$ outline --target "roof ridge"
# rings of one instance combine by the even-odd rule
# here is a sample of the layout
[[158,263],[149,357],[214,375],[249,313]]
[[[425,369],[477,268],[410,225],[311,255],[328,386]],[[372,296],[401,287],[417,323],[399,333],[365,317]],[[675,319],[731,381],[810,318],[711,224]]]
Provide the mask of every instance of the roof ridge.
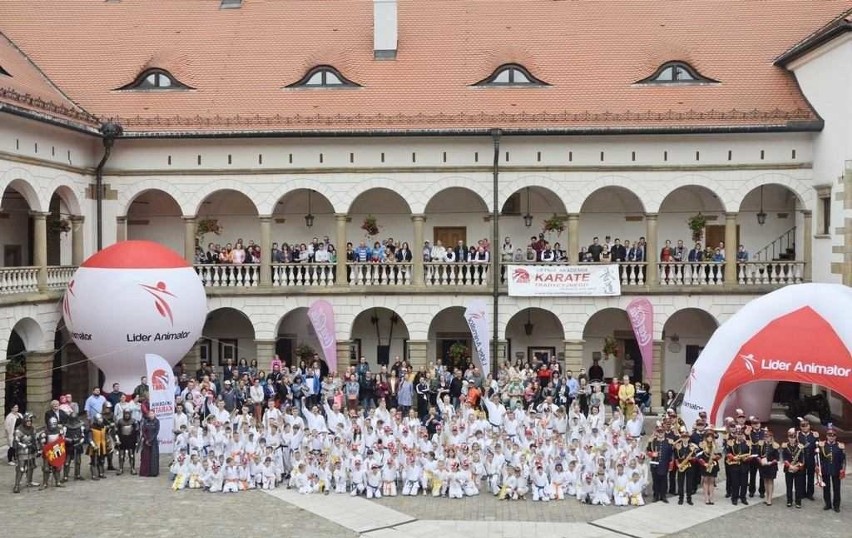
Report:
[[[79,109],[78,112],[92,119],[97,119],[97,116],[91,113],[73,99],[49,77],[46,74],[39,65],[34,62],[26,52],[22,49],[4,32],[0,28],[0,36],[8,42],[12,48],[18,52],[36,71],[44,80],[48,85],[56,91],[71,104]],[[52,104],[59,106],[55,103]]]
[[782,65],[787,63],[792,60],[797,58],[815,46],[821,43],[824,37],[828,37],[834,32],[846,27],[852,27],[852,6],[796,43],[776,58],[774,62],[777,65]]

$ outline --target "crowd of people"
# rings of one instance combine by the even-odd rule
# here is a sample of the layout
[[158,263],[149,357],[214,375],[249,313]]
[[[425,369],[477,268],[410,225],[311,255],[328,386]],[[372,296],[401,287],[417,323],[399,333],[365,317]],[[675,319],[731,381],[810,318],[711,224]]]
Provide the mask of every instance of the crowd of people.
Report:
[[[374,498],[397,495],[460,498],[486,493],[503,500],[557,501],[569,498],[592,505],[639,506],[649,500],[666,503],[675,495],[679,504],[692,504],[700,489],[704,504],[714,504],[717,477],[725,470],[726,496],[734,504],[746,504],[757,494],[770,506],[779,465],[785,476],[787,506],[801,508],[803,499],[814,499],[815,486],[823,485],[824,509],[840,511],[840,481],[845,475],[845,448],[830,425],[823,440],[803,418],[780,444],[758,418],[738,410],[721,431],[710,428],[705,412],[689,428],[677,415],[678,396],[669,390],[663,401],[669,406],[647,437],[644,408],[651,392],[626,376],[604,383],[599,363],[575,376],[555,363],[501,365],[496,376],[481,373],[474,364],[443,365],[439,362],[416,369],[400,358],[374,372],[364,358],[341,374],[325,372],[319,358],[290,368],[276,358],[266,374],[255,361],[227,362],[221,373],[206,363],[192,376],[178,369],[173,432],[175,453],[168,469],[171,488],[226,492],[285,487],[303,494],[341,494]],[[106,396],[96,386],[81,408],[67,394],[52,402],[41,429],[35,426],[34,417],[13,407],[4,424],[10,443],[9,462],[16,466],[15,493],[23,486],[62,487],[71,477],[83,481],[82,458],[88,455],[91,480],[105,479],[108,471],[137,473],[142,476],[159,475],[158,418],[148,407],[148,381],[144,376],[132,393],[124,394],[116,383]],[[33,476],[41,456],[42,484]]]
[[[15,404],[4,421],[9,447],[7,455],[8,463],[15,466],[15,482],[12,492],[20,493],[22,486],[44,489],[51,486],[62,488],[72,477],[76,481],[85,480],[83,469],[84,457],[88,457],[90,479],[95,480],[107,479],[107,470],[120,475],[127,470],[133,475],[137,475],[137,455],[139,456],[138,475],[154,477],[159,475],[159,421],[154,411],[149,408],[147,380],[143,377],[133,394],[124,395],[116,384],[108,396],[101,395],[100,387],[95,387],[85,402],[82,411],[70,395],[63,395],[57,400],[53,400],[44,415],[44,428],[37,428],[35,417],[30,413],[21,413]],[[34,481],[39,457],[41,460],[42,482]]]

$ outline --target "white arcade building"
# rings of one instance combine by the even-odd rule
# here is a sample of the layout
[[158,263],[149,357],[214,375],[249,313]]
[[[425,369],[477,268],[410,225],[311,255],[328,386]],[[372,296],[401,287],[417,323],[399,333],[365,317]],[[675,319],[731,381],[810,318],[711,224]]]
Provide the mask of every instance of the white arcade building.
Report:
[[[474,298],[484,299],[497,314],[492,345],[498,362],[550,356],[574,371],[599,358],[607,376],[626,374],[651,384],[655,404],[666,389],[678,390],[713,331],[752,299],[789,283],[852,281],[852,2],[731,1],[723,11],[713,2],[690,0],[667,12],[654,2],[504,2],[387,0],[174,2],[164,0],[68,1],[45,4],[8,0],[0,5],[0,376],[0,400],[37,412],[60,392],[84,398],[99,376],[70,341],[59,307],[64,288],[77,265],[96,250],[125,239],[148,239],[170,246],[195,264],[209,295],[209,313],[203,336],[183,363],[192,372],[203,358],[221,366],[226,358],[258,359],[264,369],[275,352],[293,362],[301,345],[317,347],[308,328],[307,307],[320,297],[333,303],[340,365],[364,355],[371,363],[398,355],[418,366],[445,357],[454,343],[472,346],[463,308]],[[578,265],[581,249],[598,240],[646,241],[643,259],[619,262],[620,296],[522,297],[508,295],[500,246],[506,238],[523,252],[539,232],[566,252],[564,261],[536,264]],[[644,373],[624,306],[635,296],[647,296],[654,306],[653,371]],[[388,240],[411,244],[412,260],[355,267],[344,255],[346,244]],[[197,262],[196,245],[236,243],[259,245],[261,260],[238,268]],[[493,245],[489,263],[423,261],[424,242],[473,245],[484,239]],[[272,248],[327,239],[340,252],[335,262],[295,263],[272,260]],[[667,242],[723,246],[725,261],[666,261]],[[834,415],[852,417],[850,404],[829,394]],[[368,236],[362,225],[372,216],[379,234]],[[562,232],[543,230],[544,221],[561,222]],[[615,353],[603,353],[604,340],[615,340]],[[735,255],[740,244],[748,253],[747,261]]]

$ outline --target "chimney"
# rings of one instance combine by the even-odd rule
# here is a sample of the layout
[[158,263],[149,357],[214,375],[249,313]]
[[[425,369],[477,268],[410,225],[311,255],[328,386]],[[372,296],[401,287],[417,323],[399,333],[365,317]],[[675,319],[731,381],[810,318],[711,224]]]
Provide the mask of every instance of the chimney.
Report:
[[397,54],[398,40],[397,0],[374,0],[374,58],[378,60],[390,60],[395,59]]

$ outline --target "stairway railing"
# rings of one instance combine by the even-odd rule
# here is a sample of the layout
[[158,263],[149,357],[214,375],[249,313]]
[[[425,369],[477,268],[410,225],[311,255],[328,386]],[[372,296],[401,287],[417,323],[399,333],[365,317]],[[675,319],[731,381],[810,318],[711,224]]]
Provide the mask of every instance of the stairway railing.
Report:
[[795,250],[796,226],[794,226],[785,232],[761,249],[756,251],[752,257],[753,261],[770,261],[777,260],[781,254],[786,254],[789,249]]

